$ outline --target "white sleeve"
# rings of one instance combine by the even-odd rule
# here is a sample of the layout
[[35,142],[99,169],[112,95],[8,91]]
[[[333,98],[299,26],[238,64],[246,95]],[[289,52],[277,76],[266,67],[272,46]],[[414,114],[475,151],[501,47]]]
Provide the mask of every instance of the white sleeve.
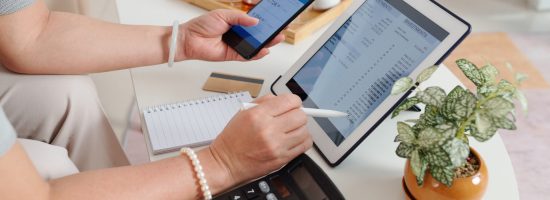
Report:
[[3,15],[7,15],[18,11],[34,3],[34,0],[0,0],[0,16]]
[[14,144],[16,138],[16,134],[11,124],[8,120],[2,108],[0,106],[0,157],[4,155],[7,151],[9,151]]

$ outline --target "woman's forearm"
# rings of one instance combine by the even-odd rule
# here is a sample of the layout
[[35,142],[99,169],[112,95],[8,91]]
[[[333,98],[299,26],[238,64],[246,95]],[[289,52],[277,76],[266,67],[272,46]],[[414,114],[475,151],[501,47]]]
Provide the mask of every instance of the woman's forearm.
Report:
[[51,15],[49,24],[36,42],[36,48],[29,49],[28,53],[33,56],[27,64],[35,69],[40,70],[38,73],[66,73],[73,74],[108,71],[131,67],[158,64],[167,61],[168,47],[167,47],[171,29],[166,27],[144,26],[135,26],[115,24],[93,20],[82,16],[65,13],[58,13],[54,12]]
[[[7,67],[18,72],[34,74],[77,74],[108,71],[138,66],[144,66],[162,63],[167,61],[168,53],[168,41],[171,34],[171,27],[149,26],[123,25],[105,22],[74,14],[49,11],[43,1],[37,1],[36,3],[12,16],[7,16],[5,22],[6,33],[12,38],[5,38],[1,41],[5,47],[10,47],[11,55],[4,55]],[[7,17],[13,17],[17,22],[10,21]],[[9,22],[14,26],[8,28]]]
[[138,66],[158,64],[167,61],[167,47],[171,29],[166,27],[144,26],[135,26],[115,24],[95,20],[82,16],[66,13],[52,12],[47,25],[35,42],[32,48],[27,49],[26,53],[31,57],[23,64],[31,69],[31,73],[52,74],[76,74],[108,71]]
[[[139,166],[131,166],[101,170],[85,172],[55,180],[50,182],[50,196],[53,199],[132,199],[136,200],[141,199],[197,199],[203,196],[190,160],[184,156],[177,157]],[[217,193],[232,185],[228,172],[222,169],[207,148],[197,153],[203,167],[209,185],[213,193]]]

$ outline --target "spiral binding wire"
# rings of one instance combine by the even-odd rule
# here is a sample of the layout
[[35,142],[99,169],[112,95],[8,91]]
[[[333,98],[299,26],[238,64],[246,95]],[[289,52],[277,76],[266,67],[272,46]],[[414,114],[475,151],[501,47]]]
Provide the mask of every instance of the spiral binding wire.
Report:
[[217,100],[218,101],[230,99],[239,97],[239,94],[242,98],[243,97],[247,91],[241,91],[237,92],[230,92],[226,94],[214,95],[215,96],[197,98],[184,101],[162,104],[154,106],[146,107],[145,111],[148,113],[152,113],[157,112],[168,110],[185,107],[189,106],[194,105],[202,104],[212,102]]

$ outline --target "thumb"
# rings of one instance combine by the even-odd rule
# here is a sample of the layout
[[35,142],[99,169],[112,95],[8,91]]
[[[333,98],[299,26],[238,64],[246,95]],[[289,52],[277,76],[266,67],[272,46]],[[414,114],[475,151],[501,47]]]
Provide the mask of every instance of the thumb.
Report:
[[240,11],[232,10],[222,9],[220,10],[216,10],[212,12],[228,24],[231,25],[253,26],[259,22],[259,20],[244,13]]

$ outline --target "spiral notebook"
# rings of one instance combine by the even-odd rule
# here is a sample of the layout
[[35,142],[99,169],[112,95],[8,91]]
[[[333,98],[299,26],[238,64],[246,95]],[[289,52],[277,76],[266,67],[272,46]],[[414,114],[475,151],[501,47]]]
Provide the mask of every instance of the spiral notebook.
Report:
[[205,145],[214,140],[227,124],[232,117],[241,109],[241,102],[251,102],[252,98],[249,92],[238,92],[240,93],[226,94],[188,101],[150,107],[144,110],[144,117],[149,137],[150,144],[154,154],[162,153],[177,150],[182,147],[193,147]]

